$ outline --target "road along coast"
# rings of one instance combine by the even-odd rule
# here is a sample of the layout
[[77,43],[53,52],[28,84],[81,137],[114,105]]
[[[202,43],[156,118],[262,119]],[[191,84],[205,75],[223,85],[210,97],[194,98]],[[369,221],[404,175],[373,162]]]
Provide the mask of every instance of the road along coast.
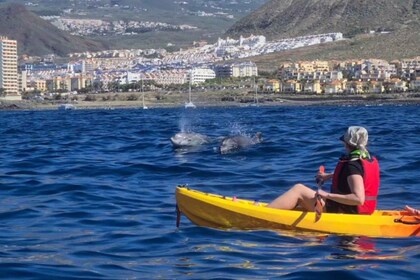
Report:
[[[240,107],[253,106],[297,106],[330,105],[373,105],[396,104],[420,104],[420,92],[410,93],[375,94],[353,95],[308,94],[259,93],[256,97],[254,93],[237,91],[214,91],[210,92],[197,92],[193,93],[192,101],[197,107],[226,106],[224,107],[236,106]],[[144,103],[142,97],[143,93],[135,92],[127,93],[112,93],[88,95],[77,95],[59,100],[33,100],[12,101],[0,100],[0,110],[40,110],[57,109],[64,104],[72,104],[75,109],[104,109],[127,108],[143,108],[144,105],[150,108],[173,107],[183,107],[188,98],[187,93],[171,92],[149,92],[145,93]]]

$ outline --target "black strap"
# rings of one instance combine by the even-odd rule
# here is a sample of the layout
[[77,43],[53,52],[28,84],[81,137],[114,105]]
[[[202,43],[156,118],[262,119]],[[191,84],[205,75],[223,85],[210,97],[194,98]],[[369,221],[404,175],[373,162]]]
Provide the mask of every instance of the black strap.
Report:
[[410,225],[415,225],[420,224],[420,219],[419,219],[415,217],[416,219],[416,221],[407,221],[402,219],[406,216],[402,216],[401,218],[393,220],[395,221],[393,222],[400,223]]

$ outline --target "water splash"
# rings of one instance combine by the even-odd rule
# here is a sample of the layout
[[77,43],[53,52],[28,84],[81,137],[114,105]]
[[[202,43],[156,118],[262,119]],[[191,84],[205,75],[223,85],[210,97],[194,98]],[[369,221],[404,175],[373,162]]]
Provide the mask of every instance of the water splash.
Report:
[[189,119],[188,119],[184,116],[182,116],[179,121],[179,128],[181,132],[189,132],[193,131],[191,129],[191,125]]
[[248,136],[249,138],[249,133],[247,131],[246,127],[243,125],[236,122],[234,122],[230,124],[230,131],[231,135],[239,135]]

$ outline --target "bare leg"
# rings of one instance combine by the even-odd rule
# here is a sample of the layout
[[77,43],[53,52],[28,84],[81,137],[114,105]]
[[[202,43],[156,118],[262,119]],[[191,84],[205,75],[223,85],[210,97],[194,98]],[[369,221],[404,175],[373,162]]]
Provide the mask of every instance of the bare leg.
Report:
[[302,184],[296,184],[290,189],[267,205],[267,207],[274,208],[289,210],[294,209],[297,205],[301,206],[305,210],[310,211],[314,211],[314,207],[316,200],[315,196],[316,192],[313,190]]

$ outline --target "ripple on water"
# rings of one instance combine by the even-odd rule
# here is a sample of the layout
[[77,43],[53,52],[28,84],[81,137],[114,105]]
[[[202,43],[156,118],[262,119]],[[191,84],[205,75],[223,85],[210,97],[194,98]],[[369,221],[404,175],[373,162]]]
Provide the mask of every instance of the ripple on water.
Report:
[[[203,191],[264,201],[270,201],[298,181],[315,188],[314,176],[320,164],[324,164],[328,172],[334,169],[338,157],[344,152],[342,144],[338,139],[348,125],[365,125],[369,131],[369,150],[379,158],[382,172],[379,208],[399,209],[406,204],[418,205],[418,171],[420,167],[419,106],[345,107],[326,106],[308,107],[211,108],[188,111],[182,109],[124,110],[93,110],[17,112],[0,111],[0,132],[4,144],[0,150],[0,277],[18,279],[157,279],[302,279],[319,277],[327,279],[417,279],[420,247],[418,238],[392,239],[370,238],[348,238],[339,236],[288,231],[227,231],[197,227],[182,216],[180,229],[176,229],[175,186],[185,184]],[[237,133],[251,135],[262,131],[264,142],[231,154],[221,155],[217,149],[222,137]],[[191,150],[174,150],[168,138],[182,130],[204,133],[216,140],[210,144]]]

